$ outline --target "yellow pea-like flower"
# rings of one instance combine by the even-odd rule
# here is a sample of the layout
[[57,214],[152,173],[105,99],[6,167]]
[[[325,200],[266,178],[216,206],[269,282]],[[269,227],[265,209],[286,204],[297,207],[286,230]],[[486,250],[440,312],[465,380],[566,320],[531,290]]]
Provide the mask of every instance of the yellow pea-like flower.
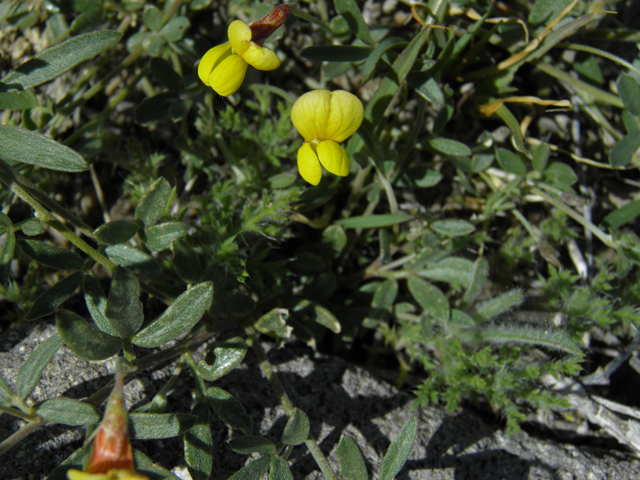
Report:
[[147,480],[149,478],[132,470],[126,469],[114,469],[110,470],[106,473],[93,473],[80,471],[73,469],[67,471],[68,480]]
[[306,141],[298,151],[297,157],[298,169],[304,180],[314,185],[318,185],[322,176],[321,164],[329,172],[339,176],[347,176],[349,172],[349,159],[343,147],[338,144],[354,134],[363,121],[364,111],[362,103],[354,94],[341,90],[331,92],[327,90],[316,90],[303,95],[292,105],[291,118],[294,126]]
[[289,15],[295,8],[295,4],[276,6],[263,18],[249,25],[239,20],[232,22],[228,28],[228,35],[229,41],[213,48],[206,52],[198,66],[198,76],[204,84],[211,87],[217,93],[222,96],[227,96],[236,92],[242,83],[249,65],[261,71],[269,71],[277,69],[280,65],[280,61],[275,53],[261,44],[278,28],[284,23]]

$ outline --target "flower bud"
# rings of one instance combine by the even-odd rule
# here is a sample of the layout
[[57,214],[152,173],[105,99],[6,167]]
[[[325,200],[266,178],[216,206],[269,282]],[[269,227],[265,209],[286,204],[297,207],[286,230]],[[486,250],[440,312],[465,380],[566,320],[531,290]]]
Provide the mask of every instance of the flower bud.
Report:
[[283,25],[287,18],[296,7],[295,3],[291,4],[286,4],[275,7],[265,16],[261,19],[256,21],[249,25],[252,33],[251,41],[259,45],[260,45],[278,28]]

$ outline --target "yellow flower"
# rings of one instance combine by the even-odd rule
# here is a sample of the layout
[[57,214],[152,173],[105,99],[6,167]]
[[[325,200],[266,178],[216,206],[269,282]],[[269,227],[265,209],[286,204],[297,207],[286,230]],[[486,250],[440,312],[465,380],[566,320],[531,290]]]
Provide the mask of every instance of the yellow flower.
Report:
[[95,473],[85,472],[73,469],[67,471],[68,480],[150,480],[145,476],[140,474],[132,470],[126,469],[114,469],[110,470],[106,473]]
[[322,174],[321,164],[331,173],[340,176],[346,176],[349,172],[349,160],[345,150],[338,144],[351,136],[361,125],[364,113],[361,101],[354,95],[348,92],[340,90],[332,92],[325,90],[316,90],[303,95],[294,103],[291,113],[291,117],[294,127],[304,137],[305,142],[298,151],[297,158],[298,168],[301,175],[305,180],[313,185],[317,185],[320,181]]
[[278,68],[281,63],[274,52],[261,45],[274,31],[282,25],[295,7],[295,3],[275,7],[263,18],[249,25],[239,20],[234,21],[229,25],[228,32],[229,41],[211,49],[203,56],[198,67],[198,76],[205,85],[211,86],[214,91],[223,97],[235,93],[243,82],[248,65],[263,71],[270,71]]

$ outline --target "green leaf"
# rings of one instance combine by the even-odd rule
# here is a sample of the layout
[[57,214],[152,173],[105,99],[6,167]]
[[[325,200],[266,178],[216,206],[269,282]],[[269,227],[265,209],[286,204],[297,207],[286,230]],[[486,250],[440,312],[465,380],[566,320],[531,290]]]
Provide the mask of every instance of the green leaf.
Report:
[[301,56],[307,59],[315,61],[344,62],[356,62],[364,60],[369,57],[372,50],[370,47],[328,45],[326,46],[313,46],[305,48],[301,52]]
[[182,39],[186,30],[190,25],[189,21],[186,17],[182,16],[178,16],[173,18],[161,29],[160,34],[169,42],[177,42]]
[[417,218],[413,215],[397,214],[382,214],[378,215],[357,216],[345,219],[342,219],[334,222],[334,225],[342,226],[344,228],[378,228],[396,225]]
[[96,408],[91,405],[79,401],[61,397],[44,401],[36,406],[36,414],[47,421],[72,426],[78,426],[94,424],[100,422],[100,416]]
[[277,450],[276,445],[270,440],[264,437],[260,436],[247,435],[245,436],[233,439],[228,442],[230,446],[235,452],[248,455],[253,453],[266,454],[276,454]]
[[594,56],[583,52],[579,52],[572,65],[574,69],[579,75],[585,79],[597,84],[603,84],[603,78],[602,73]]
[[170,248],[172,240],[184,237],[187,233],[187,229],[185,225],[180,222],[173,221],[151,226],[145,229],[146,240],[145,244],[150,251],[162,251]]
[[629,222],[640,215],[640,200],[635,200],[607,215],[603,221],[612,228],[617,228]]
[[475,326],[475,323],[471,317],[461,310],[453,309],[451,312],[450,325],[454,327],[463,328],[467,328]]
[[558,162],[553,162],[543,171],[543,176],[548,182],[562,186],[569,186],[578,181],[578,177],[570,166],[564,163]]
[[520,128],[520,124],[508,108],[503,103],[495,112],[505,123],[510,130],[513,138],[514,147],[519,152],[529,156],[530,154],[526,148],[524,141],[524,137]]
[[175,91],[179,90],[181,81],[180,75],[176,72],[168,61],[161,57],[152,57],[150,63],[151,72],[160,83],[171,90]]
[[470,148],[463,143],[456,140],[440,137],[436,137],[427,139],[427,144],[436,151],[447,155],[458,156],[471,156],[472,152]]
[[215,381],[222,377],[228,373],[241,363],[245,356],[247,351],[247,347],[241,337],[234,337],[221,342],[216,342],[214,352],[216,358],[213,367],[204,361],[199,362],[196,368],[201,377],[208,381]]
[[304,412],[296,407],[293,413],[289,418],[282,435],[282,442],[286,445],[299,445],[305,442],[309,436],[310,425],[308,417]]
[[254,328],[262,333],[278,338],[287,339],[289,338],[292,332],[293,328],[287,325],[286,318],[289,312],[285,309],[275,308],[262,316],[254,325]]
[[485,257],[479,257],[474,263],[472,275],[472,280],[465,292],[462,299],[462,304],[468,305],[472,303],[482,291],[487,281],[489,273],[489,264]]
[[171,187],[167,180],[160,176],[143,195],[135,211],[135,219],[137,223],[144,227],[154,225],[163,213],[171,196]]
[[484,322],[492,319],[520,305],[524,300],[524,294],[518,289],[513,289],[495,298],[480,303],[475,306],[473,313],[473,319],[478,323]]
[[213,445],[210,422],[209,406],[203,403],[197,403],[190,413],[197,418],[196,423],[184,434],[184,457],[187,464],[190,475],[193,480],[205,480],[210,478],[213,465],[213,458],[212,453]]
[[182,434],[189,430],[196,422],[197,417],[188,414],[174,413],[161,414],[153,413],[131,413],[129,416],[130,431],[132,438],[138,439],[158,439],[171,438]]
[[118,266],[114,273],[104,314],[111,328],[119,338],[128,338],[136,333],[144,321],[144,315],[142,302],[139,299],[141,289],[139,282],[134,273],[122,267]]
[[108,245],[115,245],[127,242],[129,240],[136,234],[138,228],[136,224],[122,220],[116,220],[104,224],[99,227],[93,232],[98,242]]
[[533,159],[532,160],[532,165],[534,169],[539,172],[543,172],[546,167],[548,161],[549,155],[549,148],[547,144],[542,143],[533,147],[532,150]]
[[456,285],[460,285],[466,288],[472,283],[473,262],[467,259],[458,257],[448,257],[432,265],[425,269],[418,272],[419,275],[431,280],[447,282]]
[[156,32],[160,31],[162,27],[162,14],[158,8],[152,5],[146,5],[142,15],[144,25],[150,30]]
[[59,333],[66,345],[75,353],[79,356],[91,360],[103,360],[109,358],[119,352],[122,347],[122,343],[120,339],[106,334],[95,327],[73,312],[61,309],[56,314],[56,324]]
[[272,458],[270,468],[269,480],[294,480],[290,470],[287,462],[282,458],[278,456]]
[[213,282],[205,282],[194,286],[183,293],[159,316],[132,338],[132,342],[140,347],[152,348],[162,345],[187,332],[199,321],[210,306],[213,296]]
[[368,476],[367,469],[360,451],[355,441],[349,437],[343,434],[337,447],[337,455],[341,473],[343,478],[346,480],[368,480]]
[[78,270],[82,268],[84,263],[81,257],[77,254],[66,249],[58,247],[34,240],[19,240],[18,243],[23,253],[38,262],[46,266],[59,270]]
[[11,264],[14,254],[16,242],[15,234],[9,229],[4,235],[4,242],[0,248],[0,285],[6,284],[11,270]]
[[40,222],[36,220],[29,220],[21,223],[21,229],[24,234],[30,236],[35,236],[43,234],[45,231]]
[[[409,45],[405,48],[394,62],[391,69],[382,81],[376,92],[367,105],[365,109],[365,119],[372,125],[378,125],[383,117],[386,110],[397,90],[407,77],[414,64],[419,53],[427,39],[426,29],[423,29],[413,38]],[[350,142],[349,148],[351,155],[354,151],[358,151],[364,143],[355,141]]]
[[363,326],[367,328],[376,328],[380,323],[384,319],[389,315],[398,292],[398,282],[394,279],[387,279],[377,287],[373,297],[369,314],[363,323]]
[[433,222],[430,227],[435,232],[445,237],[450,238],[466,236],[475,231],[475,226],[469,222],[462,220],[453,219],[451,220],[438,220]]
[[179,98],[176,92],[171,91],[169,92],[164,92],[145,99],[134,109],[134,118],[136,123],[143,126],[147,126],[155,124],[168,116],[172,105]]
[[25,399],[29,396],[39,381],[44,370],[49,363],[56,352],[63,343],[61,338],[57,333],[44,341],[37,348],[27,359],[20,368],[16,380],[16,390],[21,399]]
[[83,287],[85,302],[91,317],[98,328],[103,332],[112,336],[117,336],[110,325],[106,317],[105,313],[107,305],[107,298],[98,280],[91,274],[85,275]]
[[145,475],[151,480],[181,480],[168,470],[156,464],[148,457],[143,453],[137,449],[133,449],[134,464],[136,472]]
[[13,404],[12,399],[14,395],[12,391],[2,376],[0,376],[0,406],[10,407]]
[[502,148],[498,148],[496,152],[496,157],[498,162],[504,171],[518,175],[522,175],[526,174],[526,167],[519,155],[509,150]]
[[536,0],[529,13],[528,21],[533,25],[537,25],[541,24],[547,20],[550,20],[558,16],[569,4],[571,0]]
[[450,306],[447,298],[442,291],[430,283],[418,277],[410,277],[407,282],[409,290],[414,298],[422,308],[426,312],[433,318],[444,322],[448,322],[450,314]]
[[136,274],[145,277],[150,278],[158,276],[162,273],[159,267],[153,258],[149,255],[141,251],[136,248],[126,244],[108,246],[105,251],[110,260],[116,264],[127,268]]
[[247,464],[228,479],[229,480],[261,480],[269,468],[272,456],[266,455]]
[[8,231],[13,231],[13,224],[10,218],[6,215],[0,211],[0,236],[4,234]]
[[54,313],[58,307],[74,294],[81,283],[84,275],[80,272],[76,272],[58,282],[50,288],[39,295],[28,313],[24,315],[24,320],[31,321]]
[[580,347],[576,342],[572,340],[566,332],[559,330],[551,330],[526,326],[496,325],[491,325],[478,330],[469,330],[458,332],[458,337],[483,342],[490,342],[499,344],[510,343],[541,346],[551,350],[558,351],[568,354],[583,357],[584,355]]
[[355,0],[335,0],[334,5],[336,9],[344,19],[352,32],[357,38],[370,45],[374,45],[375,44],[368,27]]
[[341,332],[341,325],[338,319],[334,314],[324,307],[318,304],[313,304],[313,318],[315,322],[325,327],[333,332],[337,334]]
[[37,86],[55,78],[79,64],[109,49],[119,42],[123,33],[107,30],[83,34],[73,37],[40,53],[33,58],[5,76],[1,81],[5,88],[18,89],[24,89]]
[[402,174],[398,176],[394,184],[400,187],[416,186],[422,188],[429,188],[435,186],[442,180],[443,176],[441,173],[424,166],[419,166],[410,168],[402,172]]
[[185,240],[176,239],[171,242],[171,250],[173,254],[173,259],[172,264],[176,272],[181,279],[187,283],[192,284],[197,283],[201,275],[201,265],[197,253]]
[[614,167],[624,167],[630,164],[633,156],[640,146],[640,132],[631,132],[622,138],[609,153],[609,158],[610,164]]
[[621,99],[626,109],[635,116],[640,116],[640,86],[636,80],[629,75],[623,73],[618,80],[617,85],[617,89]]
[[0,109],[5,110],[21,110],[30,109],[36,107],[37,105],[36,97],[31,90],[24,90],[22,91],[12,91],[0,92]]
[[406,77],[407,83],[413,87],[417,93],[430,103],[440,108],[445,107],[445,96],[436,79],[427,71],[425,72],[409,72]]
[[376,67],[383,55],[388,51],[398,47],[404,47],[409,44],[406,40],[394,37],[385,39],[373,49],[367,58],[363,68],[363,75],[362,82],[363,84],[369,81],[373,75]]
[[631,114],[627,109],[622,112],[622,117],[623,123],[628,134],[629,133],[636,132],[640,132],[640,117]]
[[84,459],[88,457],[90,451],[91,445],[83,446],[76,450],[53,470],[45,480],[68,480],[67,471],[73,468],[80,470],[82,470],[84,466]]
[[379,480],[392,480],[400,471],[408,458],[413,446],[414,441],[417,433],[417,416],[412,416],[407,421],[397,436],[391,444],[384,457],[381,464],[379,474]]
[[220,419],[232,429],[241,431],[247,435],[251,435],[253,427],[252,420],[246,413],[243,406],[238,400],[225,390],[215,387],[210,387],[204,392],[208,403]]

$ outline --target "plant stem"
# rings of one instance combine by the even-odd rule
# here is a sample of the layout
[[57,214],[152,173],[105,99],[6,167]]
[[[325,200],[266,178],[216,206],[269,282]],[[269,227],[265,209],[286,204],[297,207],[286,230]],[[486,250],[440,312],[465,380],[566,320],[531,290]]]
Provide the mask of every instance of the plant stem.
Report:
[[557,198],[536,187],[532,187],[531,192],[542,197],[546,201],[555,207],[563,211],[586,229],[592,233],[602,241],[607,246],[615,249],[616,246],[612,239],[611,235],[606,234],[600,229],[566,204]]
[[[258,358],[263,371],[275,392],[277,397],[287,416],[290,417],[294,412],[294,406],[285,391],[266,356],[266,355],[258,339],[257,334],[253,328],[249,327],[247,329],[248,336],[247,343],[252,347]],[[333,471],[326,457],[317,444],[315,440],[308,438],[305,442],[305,444],[314,458],[320,469],[327,480],[337,480],[337,477]]]
[[46,209],[21,185],[15,179],[14,170],[0,159],[0,171],[3,175],[0,177],[0,181],[8,186],[14,194],[15,194],[34,209],[38,218],[42,221],[50,225],[74,245],[94,260],[112,271],[116,270],[116,265],[105,256],[93,248],[72,231],[65,225],[57,219]]
[[30,422],[26,425],[15,432],[0,443],[0,455],[1,455],[10,449],[29,435],[37,430],[41,426],[43,425],[44,421],[42,418],[38,417],[37,419]]
[[30,422],[39,417],[36,416],[27,414],[26,414],[15,408],[10,407],[6,407],[0,406],[0,413],[5,413],[22,419],[28,422]]

